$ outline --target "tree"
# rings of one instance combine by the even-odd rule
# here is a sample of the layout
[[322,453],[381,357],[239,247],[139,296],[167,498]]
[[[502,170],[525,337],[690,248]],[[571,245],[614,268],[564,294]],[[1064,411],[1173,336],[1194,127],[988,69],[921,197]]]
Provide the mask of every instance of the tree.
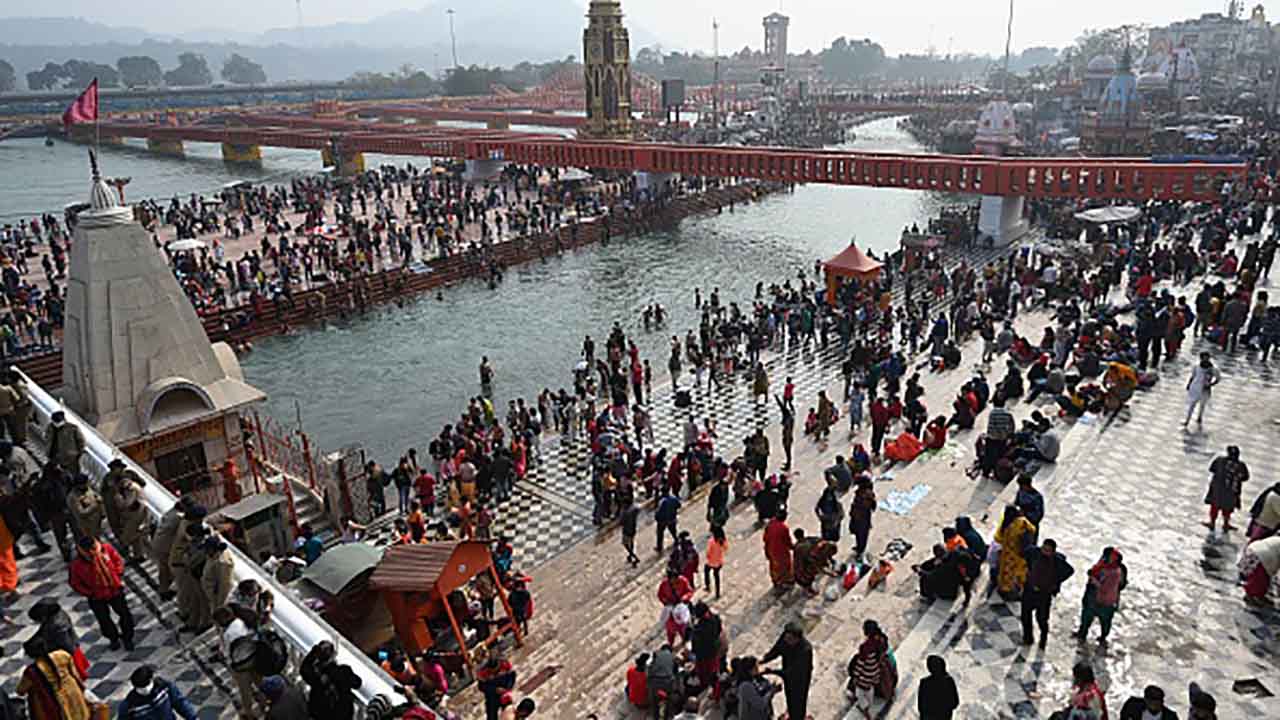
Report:
[[28,88],[33,91],[46,90],[56,88],[63,76],[62,66],[48,61],[45,66],[40,70],[28,72],[26,76]]
[[148,56],[126,56],[118,59],[116,65],[119,72],[122,84],[127,87],[150,86],[158,86],[164,84],[164,75],[161,67],[156,60]]
[[206,60],[202,55],[191,52],[185,52],[178,56],[179,65],[174,69],[164,73],[164,82],[170,86],[202,86],[211,85],[213,78]]
[[221,72],[221,77],[229,82],[237,84],[248,84],[252,85],[265,84],[268,80],[262,66],[234,52],[230,57],[225,60]]
[[15,70],[11,64],[0,58],[0,92],[10,92],[16,89],[17,85],[17,80]]
[[495,84],[504,84],[503,71],[499,68],[490,68],[473,65],[469,67],[459,67],[450,71],[444,83],[444,94],[451,96],[483,95],[489,94],[491,86]]
[[874,74],[881,70],[887,61],[882,47],[868,39],[851,41],[844,37],[838,37],[831,46],[817,55],[825,75],[841,80],[855,80]]
[[119,73],[109,65],[75,59],[71,59],[62,65],[62,73],[67,82],[67,86],[73,88],[82,88],[88,86],[94,79],[98,80],[100,87],[110,88],[119,86]]

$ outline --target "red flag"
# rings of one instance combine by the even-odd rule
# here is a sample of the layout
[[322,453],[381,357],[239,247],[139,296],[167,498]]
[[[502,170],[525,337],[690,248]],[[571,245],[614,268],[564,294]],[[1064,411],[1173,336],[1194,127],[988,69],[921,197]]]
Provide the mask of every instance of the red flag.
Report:
[[97,121],[98,117],[98,81],[96,77],[90,84],[67,109],[62,116],[63,126],[69,126],[77,123]]

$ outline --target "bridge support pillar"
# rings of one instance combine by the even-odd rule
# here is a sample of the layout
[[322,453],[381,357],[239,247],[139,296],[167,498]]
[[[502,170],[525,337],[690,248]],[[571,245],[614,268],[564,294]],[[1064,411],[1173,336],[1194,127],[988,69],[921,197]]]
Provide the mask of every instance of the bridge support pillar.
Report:
[[465,168],[463,179],[467,181],[488,180],[496,178],[506,166],[505,161],[493,159],[467,159],[465,163]]
[[147,138],[147,144],[148,150],[157,154],[173,157],[184,157],[185,153],[183,140],[177,139]]
[[981,241],[988,237],[992,238],[996,246],[1007,246],[1021,238],[1028,230],[1028,225],[1023,215],[1025,202],[1023,197],[983,196],[981,200],[979,216],[978,231]]
[[338,176],[354,176],[365,172],[365,162],[363,152],[340,152],[336,159],[331,149],[325,147],[322,151],[322,162],[324,167],[328,168],[332,167]]
[[261,147],[257,145],[244,145],[229,143],[222,143],[221,148],[223,160],[230,163],[260,163],[262,159]]
[[678,180],[678,174],[674,173],[656,173],[643,171],[635,172],[637,190],[649,190],[656,193],[660,190],[668,183]]
[[495,130],[510,130],[510,121],[504,118],[493,118],[488,120],[486,124],[488,129]]

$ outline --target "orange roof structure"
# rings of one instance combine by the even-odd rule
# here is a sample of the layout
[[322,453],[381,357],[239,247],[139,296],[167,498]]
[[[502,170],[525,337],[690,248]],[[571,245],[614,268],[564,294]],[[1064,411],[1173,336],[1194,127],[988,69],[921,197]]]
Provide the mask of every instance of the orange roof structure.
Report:
[[852,242],[847,248],[823,264],[825,270],[827,289],[827,302],[833,306],[837,303],[840,287],[848,280],[855,279],[860,282],[877,278],[883,267],[883,264],[864,253]]
[[824,263],[824,268],[830,273],[845,275],[866,276],[876,273],[883,267],[882,263],[869,257],[855,245],[851,243],[848,248]]

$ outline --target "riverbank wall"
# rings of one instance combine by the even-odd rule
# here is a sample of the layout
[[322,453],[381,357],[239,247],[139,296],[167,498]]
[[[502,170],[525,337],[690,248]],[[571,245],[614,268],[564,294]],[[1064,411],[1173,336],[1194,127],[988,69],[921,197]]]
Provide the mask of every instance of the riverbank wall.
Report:
[[[327,283],[293,293],[293,303],[265,301],[247,303],[202,316],[203,325],[212,342],[225,341],[236,346],[326,320],[354,317],[389,303],[400,302],[471,279],[484,280],[490,260],[506,269],[600,242],[624,242],[634,235],[670,226],[687,217],[712,212],[732,204],[744,204],[786,189],[786,184],[746,182],[678,196],[663,204],[610,218],[597,217],[572,225],[564,225],[548,233],[509,239],[492,245],[485,260],[466,252],[404,266],[388,267],[347,281]],[[20,358],[14,364],[49,392],[61,386],[61,348]],[[357,295],[357,285],[361,299],[353,310],[347,297]]]

